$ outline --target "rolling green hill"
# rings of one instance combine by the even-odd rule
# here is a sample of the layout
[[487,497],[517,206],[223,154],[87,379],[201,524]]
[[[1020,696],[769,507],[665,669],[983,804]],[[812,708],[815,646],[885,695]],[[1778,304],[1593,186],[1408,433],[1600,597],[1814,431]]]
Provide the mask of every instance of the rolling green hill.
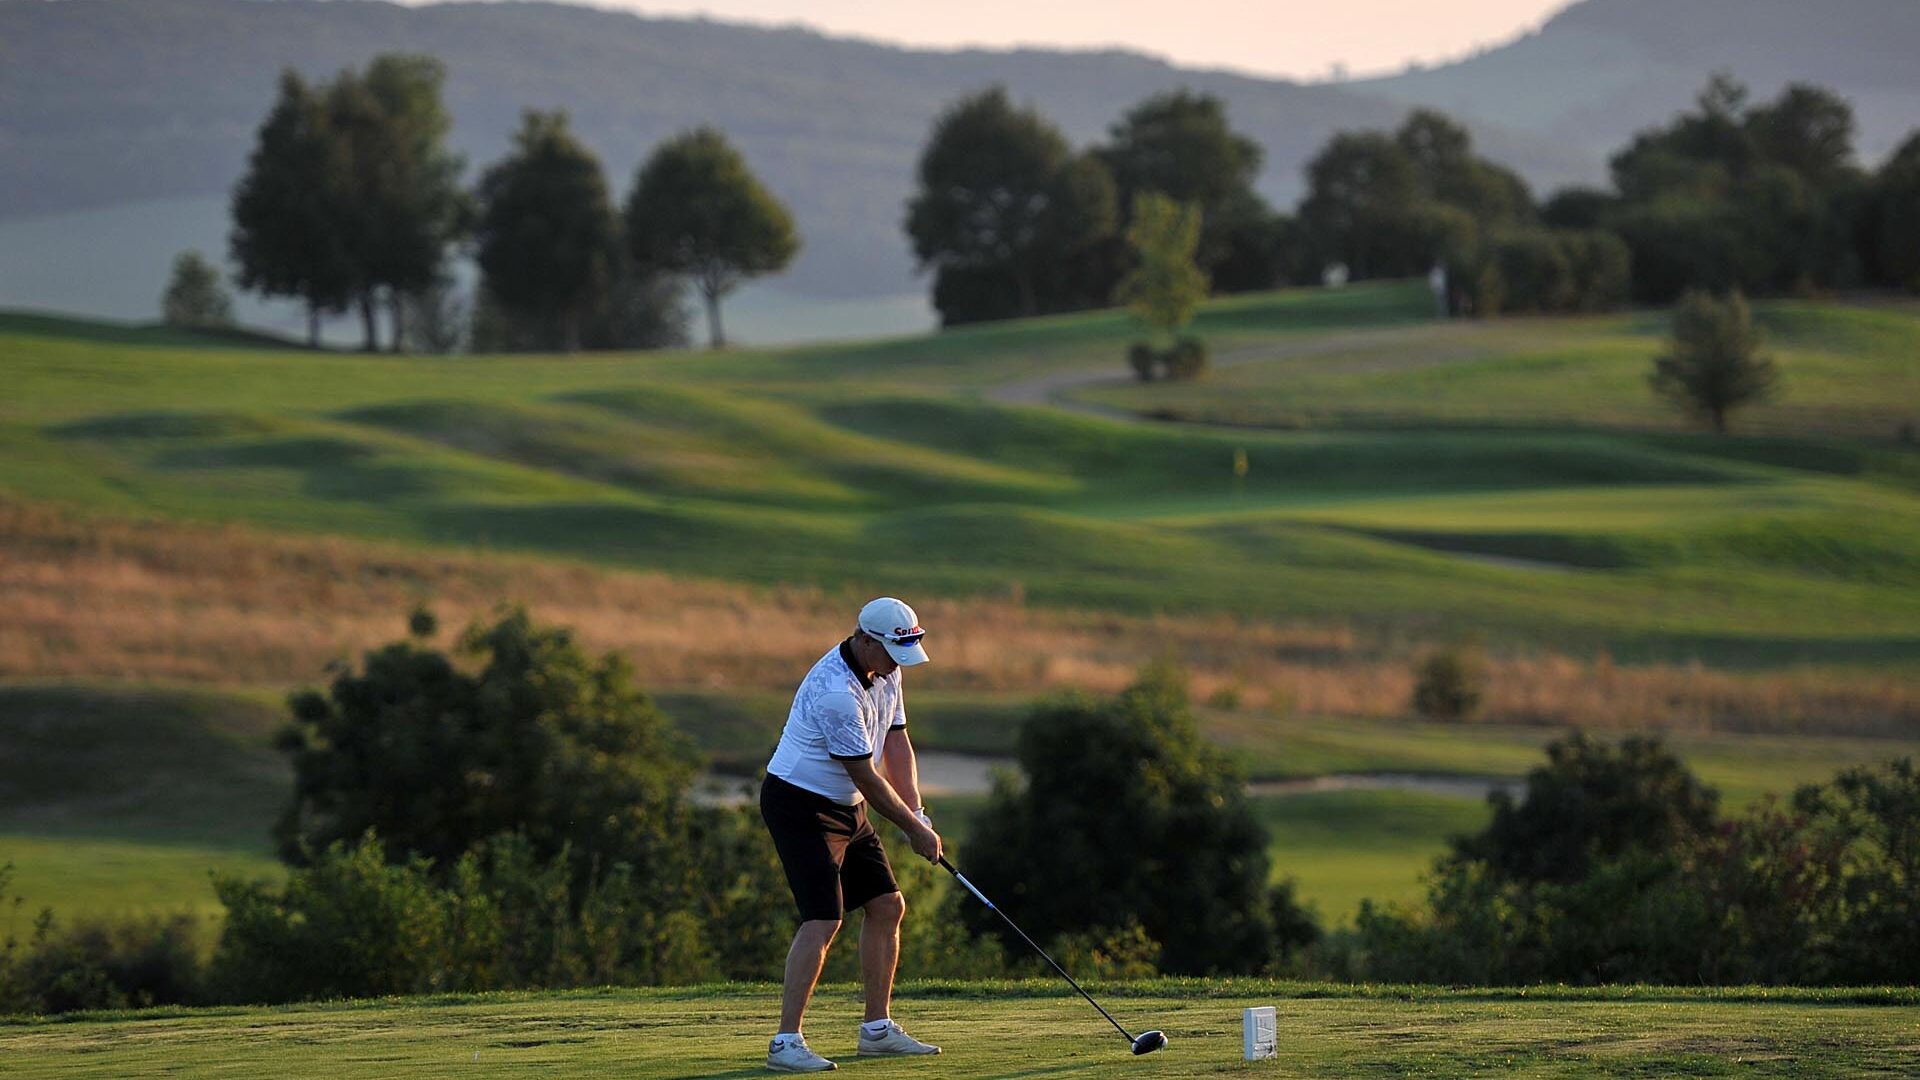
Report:
[[[1266,620],[1340,620],[1381,634],[1463,634],[1649,659],[1773,666],[1798,660],[1911,664],[1920,657],[1920,456],[1887,438],[1912,400],[1920,319],[1906,311],[1763,304],[1786,370],[1787,399],[1755,415],[1765,437],[1681,435],[1634,384],[1658,343],[1649,318],[1422,326],[1416,285],[1240,298],[1211,305],[1198,324],[1223,353],[1256,354],[1201,384],[1097,391],[1133,407],[1327,420],[1310,430],[1266,431],[1137,424],[992,403],[983,393],[1018,379],[1112,367],[1130,331],[1114,312],[876,343],[720,354],[424,359],[210,349],[84,333],[20,316],[0,320],[0,361],[13,393],[0,406],[0,493],[90,509],[524,552],[738,581],[845,585],[852,573],[873,590],[975,596],[1017,587],[1030,601],[1133,612],[1213,611]],[[1344,331],[1402,325],[1357,357],[1328,348]],[[1311,360],[1257,363],[1257,353],[1306,342]]]

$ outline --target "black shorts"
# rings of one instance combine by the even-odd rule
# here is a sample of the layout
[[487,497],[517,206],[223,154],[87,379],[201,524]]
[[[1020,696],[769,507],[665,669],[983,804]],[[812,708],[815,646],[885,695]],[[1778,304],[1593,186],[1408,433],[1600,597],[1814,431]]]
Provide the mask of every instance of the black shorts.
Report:
[[884,848],[870,824],[864,802],[850,807],[769,774],[760,791],[760,810],[780,858],[802,921],[841,919],[846,910],[860,908],[873,899],[899,890]]

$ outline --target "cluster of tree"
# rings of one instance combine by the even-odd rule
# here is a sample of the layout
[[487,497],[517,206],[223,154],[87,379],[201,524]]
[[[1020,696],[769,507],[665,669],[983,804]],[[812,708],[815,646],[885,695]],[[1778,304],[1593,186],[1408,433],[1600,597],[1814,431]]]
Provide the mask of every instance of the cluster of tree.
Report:
[[1077,153],[1059,129],[1033,108],[1016,107],[1001,86],[962,99],[938,118],[918,166],[918,189],[908,205],[905,227],[920,267],[934,273],[933,299],[945,325],[1105,306],[1131,267],[1125,237],[1138,196],[1153,193],[1196,207],[1200,217],[1196,262],[1216,290],[1230,292],[1271,287],[1285,276],[1276,260],[1285,246],[1271,241],[1286,231],[1286,221],[1272,212],[1252,188],[1262,159],[1259,145],[1231,130],[1219,99],[1180,91],[1147,98],[1111,127],[1107,144]]
[[1615,236],[1587,228],[1555,228],[1543,223],[1526,183],[1513,171],[1475,154],[1467,129],[1437,111],[1415,109],[1396,132],[1338,133],[1307,166],[1308,190],[1297,212],[1304,266],[1340,266],[1348,279],[1434,275],[1449,313],[1560,312],[1606,310],[1626,300],[1630,263],[1625,245]]
[[1547,763],[1529,774],[1524,800],[1494,793],[1492,822],[1480,833],[1457,840],[1437,863],[1423,909],[1363,907],[1345,961],[1350,976],[1393,981],[1487,984],[1640,982],[1674,984],[1888,984],[1908,982],[1920,965],[1920,774],[1909,759],[1844,771],[1828,784],[1803,787],[1785,804],[1768,800],[1731,819],[1718,814],[1718,796],[1655,739],[1631,738],[1611,747],[1576,733],[1549,746]]
[[1791,84],[1773,101],[1749,107],[1741,85],[1717,75],[1692,110],[1638,136],[1611,160],[1615,191],[1566,188],[1539,205],[1516,172],[1476,154],[1466,129],[1438,111],[1415,109],[1397,130],[1337,133],[1306,166],[1308,188],[1293,217],[1271,211],[1253,190],[1261,149],[1231,129],[1218,100],[1181,91],[1148,99],[1112,126],[1107,143],[1080,153],[1035,109],[1015,107],[999,88],[961,100],[935,123],[905,224],[920,266],[934,271],[934,301],[947,325],[1104,305],[1141,256],[1123,242],[1143,192],[1194,206],[1201,218],[1194,263],[1216,292],[1316,281],[1335,266],[1339,280],[1433,275],[1449,313],[1606,311],[1633,299],[1666,303],[1692,288],[1766,293],[1868,283],[1920,288],[1920,131],[1871,174],[1854,161],[1852,107],[1820,87]]
[[1854,115],[1848,102],[1828,90],[1804,84],[1790,84],[1771,102],[1749,105],[1747,89],[1721,74],[1700,93],[1694,109],[1676,116],[1669,125],[1641,132],[1611,160],[1613,192],[1574,188],[1557,194],[1543,207],[1543,217],[1557,225],[1608,229],[1625,239],[1633,254],[1633,294],[1642,301],[1669,302],[1691,288],[1773,293],[1876,283],[1910,286],[1920,268],[1920,133],[1916,133],[1874,176],[1857,164],[1853,147]]
[[[509,155],[487,170],[472,193],[461,186],[464,162],[445,148],[451,120],[441,100],[442,66],[429,56],[376,56],[364,73],[349,70],[317,85],[288,70],[232,201],[231,253],[242,287],[306,302],[310,342],[317,344],[321,317],[359,307],[367,351],[378,349],[377,308],[391,309],[391,348],[401,350],[409,333],[429,348],[459,340],[458,324],[470,318],[476,343],[492,349],[562,349],[657,346],[684,339],[678,282],[691,279],[707,303],[712,344],[724,344],[719,303],[742,279],[776,271],[791,261],[799,242],[789,213],[757,180],[721,134],[708,128],[688,132],[659,146],[640,169],[624,211],[616,208],[600,162],[572,133],[564,113],[527,112]],[[483,273],[478,299],[468,312],[450,297],[449,264],[459,247],[470,242]]]

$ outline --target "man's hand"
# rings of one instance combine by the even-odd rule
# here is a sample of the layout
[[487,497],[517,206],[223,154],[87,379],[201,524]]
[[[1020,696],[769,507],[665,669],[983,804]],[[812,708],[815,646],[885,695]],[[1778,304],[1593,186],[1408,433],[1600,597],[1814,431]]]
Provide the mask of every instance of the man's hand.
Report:
[[927,824],[920,824],[907,835],[914,852],[932,863],[937,863],[943,853],[942,838]]
[[914,816],[921,824],[930,828],[932,827],[930,817],[923,806],[914,808]]

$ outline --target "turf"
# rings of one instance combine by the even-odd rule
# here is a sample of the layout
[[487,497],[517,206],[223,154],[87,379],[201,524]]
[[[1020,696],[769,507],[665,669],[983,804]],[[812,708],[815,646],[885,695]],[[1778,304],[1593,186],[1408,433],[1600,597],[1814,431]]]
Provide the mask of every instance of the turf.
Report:
[[[1123,315],[1103,311],[881,342],[725,353],[430,359],[253,350],[27,316],[0,316],[0,494],[93,510],[384,538],[429,547],[493,548],[728,580],[844,587],[853,559],[867,588],[919,595],[1021,595],[1032,602],[1130,612],[1223,612],[1250,619],[1339,621],[1393,639],[1479,634],[1496,646],[1537,645],[1640,659],[1766,667],[1802,662],[1920,667],[1920,455],[1889,440],[1895,413],[1910,406],[1919,317],[1902,310],[1780,302],[1758,308],[1789,368],[1789,395],[1754,436],[1724,439],[1678,431],[1639,382],[1660,327],[1657,315],[1433,325],[1420,287],[1392,284],[1331,292],[1304,290],[1212,302],[1197,323],[1223,354],[1255,354],[1200,385],[1127,388],[1129,395],[1220,395],[1246,406],[1330,394],[1332,426],[1288,433],[1141,425],[993,403],[985,392],[1022,379],[1113,365],[1132,332]],[[1417,409],[1404,424],[1339,412],[1335,399]],[[1305,359],[1257,362],[1259,350],[1305,350]],[[1335,347],[1354,334],[1371,343],[1358,358]],[[1501,400],[1499,417],[1462,403]]]
[[[1313,1078],[1406,1075],[1440,1078],[1498,1075],[1541,1077],[1753,1076],[1835,1077],[1900,1075],[1913,1064],[1912,991],[1651,990],[1647,989],[1475,991],[1333,987],[1246,980],[1207,982],[1169,980],[1093,987],[1130,1030],[1161,1028],[1170,1039],[1165,1051],[1135,1060],[1120,1037],[1064,985],[1053,983],[904,984],[893,1014],[944,1051],[937,1060],[860,1060],[850,1052],[860,1006],[853,987],[825,986],[808,1014],[810,1043],[862,1076],[991,1078],[1138,1075],[1197,1077],[1236,1073]],[[270,1009],[165,1010],[0,1025],[0,1049],[12,1077],[104,1077],[320,1075],[340,1078],[615,1074],[632,1078],[758,1077],[778,995],[773,985],[726,986],[349,1002]],[[1278,1057],[1252,1066],[1241,1061],[1240,1009],[1266,1003],[1278,1007]]]
[[[63,918],[219,911],[208,877],[212,871],[273,878],[284,872],[273,858],[268,828],[285,801],[291,776],[270,740],[286,718],[277,694],[266,692],[0,684],[0,864],[13,862],[21,925],[44,906]],[[1256,787],[1252,806],[1269,833],[1274,877],[1292,876],[1328,925],[1350,921],[1361,899],[1412,900],[1420,896],[1420,879],[1451,836],[1480,828],[1490,811],[1479,795],[1408,790],[1269,791]],[[1558,732],[1535,727],[1281,718],[1254,712],[1205,709],[1201,729],[1260,781],[1377,773],[1514,781],[1541,761],[1541,747]],[[1674,738],[1672,746],[1736,811],[1768,792],[1785,795],[1799,784],[1824,781],[1840,768],[1920,753],[1920,742],[1860,738],[1720,735]],[[785,715],[785,695],[681,690],[655,695],[659,705],[720,768],[748,775],[763,764]],[[1018,696],[926,691],[913,697],[915,741],[923,749],[1007,759],[1031,702]],[[931,799],[943,832],[962,843],[986,797],[974,793]]]

